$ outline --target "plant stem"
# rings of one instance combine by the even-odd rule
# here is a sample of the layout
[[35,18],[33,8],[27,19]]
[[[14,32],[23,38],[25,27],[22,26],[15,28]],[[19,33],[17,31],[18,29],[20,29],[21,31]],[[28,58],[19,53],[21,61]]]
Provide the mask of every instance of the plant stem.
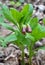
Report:
[[30,44],[28,48],[29,52],[29,65],[31,65],[31,51]]
[[32,43],[28,45],[29,57],[29,65],[32,65],[32,61],[33,51],[32,49],[33,45]]
[[22,44],[21,48],[22,54],[22,60],[21,65],[25,65],[24,58],[24,46]]

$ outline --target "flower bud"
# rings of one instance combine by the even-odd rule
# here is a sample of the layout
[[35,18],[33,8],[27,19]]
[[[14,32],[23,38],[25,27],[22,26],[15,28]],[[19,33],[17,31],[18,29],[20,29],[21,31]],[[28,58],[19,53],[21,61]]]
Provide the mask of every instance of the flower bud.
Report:
[[31,25],[27,25],[26,30],[26,32],[31,33],[32,31],[31,27],[29,26]]
[[26,34],[26,25],[23,25],[22,29],[22,33],[25,34]]
[[38,23],[42,25],[44,23],[41,21]]

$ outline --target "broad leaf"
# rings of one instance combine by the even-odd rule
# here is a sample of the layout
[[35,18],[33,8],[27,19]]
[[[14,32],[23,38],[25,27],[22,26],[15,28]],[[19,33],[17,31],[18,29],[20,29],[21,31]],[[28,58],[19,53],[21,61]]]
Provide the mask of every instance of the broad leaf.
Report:
[[22,6],[21,5],[21,3],[19,2],[17,2],[15,3],[16,7]]
[[20,45],[20,43],[24,45],[28,45],[30,42],[30,40],[25,38],[25,34],[24,36],[20,31],[16,31],[15,33],[17,37],[17,43],[19,43]]
[[13,19],[12,15],[7,6],[3,5],[1,6],[2,8],[3,14],[7,20],[11,21],[12,23],[17,24],[16,22],[17,21]]
[[5,47],[6,47],[6,43],[4,41],[4,37],[0,37],[0,46]]
[[12,26],[11,26],[8,24],[4,23],[0,23],[0,25],[1,25],[7,29],[11,31],[15,32],[15,31]]
[[26,33],[26,34],[25,38],[30,39],[33,43],[35,41],[34,37],[29,33]]
[[31,17],[33,12],[33,8],[32,4],[28,4],[24,6],[21,12],[22,13],[24,18],[23,18],[22,22],[23,20],[23,23],[25,23],[29,21],[30,17]]
[[36,17],[32,18],[29,20],[29,23],[32,29],[33,29],[37,26],[38,22],[38,18]]
[[32,4],[28,4],[24,6],[21,12],[24,16],[28,14],[28,15],[32,15],[33,11],[33,7]]
[[4,22],[4,18],[2,10],[0,10],[0,21],[1,23]]
[[39,49],[44,50],[45,50],[45,46],[41,46],[43,47],[39,47]]
[[11,12],[14,19],[18,22],[19,22],[22,16],[20,12],[17,10],[13,8],[10,8],[10,12]]
[[0,37],[0,42],[3,42],[4,38],[2,37]]
[[12,42],[17,40],[17,35],[16,37],[15,33],[10,34],[9,36],[5,37],[4,42],[9,43],[7,42]]
[[39,23],[36,28],[32,31],[32,35],[35,39],[35,41],[37,41],[45,37],[45,26],[41,26]]

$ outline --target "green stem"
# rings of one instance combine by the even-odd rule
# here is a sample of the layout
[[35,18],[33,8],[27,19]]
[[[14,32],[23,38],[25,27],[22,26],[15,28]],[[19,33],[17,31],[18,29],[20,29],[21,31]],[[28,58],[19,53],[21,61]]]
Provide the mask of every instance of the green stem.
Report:
[[29,65],[32,65],[31,60],[31,51],[30,44],[28,48],[29,52]]
[[22,54],[22,60],[21,65],[25,65],[24,58],[25,54],[24,53],[24,46],[22,44],[21,48]]
[[32,43],[28,45],[29,57],[29,65],[32,65],[32,61],[33,51],[32,47],[33,49],[33,44]]

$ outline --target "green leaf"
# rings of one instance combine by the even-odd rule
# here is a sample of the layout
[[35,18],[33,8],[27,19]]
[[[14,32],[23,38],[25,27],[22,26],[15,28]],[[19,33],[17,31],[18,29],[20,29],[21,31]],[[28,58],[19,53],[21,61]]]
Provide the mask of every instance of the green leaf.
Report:
[[25,38],[29,39],[34,42],[35,40],[33,36],[29,33],[26,33],[26,34]]
[[7,42],[12,42],[17,40],[17,37],[15,33],[10,34],[9,36],[5,37],[4,42],[9,43]]
[[11,31],[15,32],[15,29],[14,31],[13,27],[6,23],[0,23],[2,26]]
[[22,43],[24,45],[28,45],[30,42],[30,40],[25,38],[25,35],[24,35],[19,31],[15,33],[17,33],[17,39],[18,43]]
[[32,18],[31,18],[29,22],[30,25],[33,30],[37,25],[38,23],[38,18],[36,17]]
[[7,47],[7,44],[3,41],[1,44],[2,47]]
[[45,37],[45,26],[41,26],[39,23],[36,28],[33,30],[31,34],[32,34],[32,35],[35,39],[35,41],[37,41]]
[[4,38],[2,37],[0,37],[0,42],[3,42]]
[[9,4],[14,5],[15,5],[15,2],[14,1],[10,1]]
[[1,7],[3,12],[3,14],[7,20],[11,21],[12,23],[17,24],[16,21],[17,20],[14,20],[10,11],[6,5],[2,5]]
[[2,10],[0,10],[0,21],[1,23],[4,22],[4,18]]
[[39,47],[39,49],[44,50],[45,50],[45,46],[41,46],[43,47]]
[[37,50],[45,50],[45,46],[41,46],[41,47],[34,49]]
[[0,37],[0,46],[5,47],[6,47],[6,43],[4,41],[4,37]]
[[22,3],[18,2],[15,4],[17,8],[18,7],[22,5],[20,4]]
[[29,15],[32,15],[33,11],[33,7],[32,4],[26,4],[23,8],[21,12],[25,17],[27,14]]
[[23,15],[23,21],[22,19],[23,23],[24,23],[28,22],[30,18],[31,17],[33,12],[33,8],[32,4],[28,4],[24,6],[21,12]]
[[1,15],[0,18],[0,22],[4,22],[4,19]]
[[10,8],[10,12],[11,12],[14,19],[18,22],[19,22],[22,16],[20,12],[17,10],[13,8]]

